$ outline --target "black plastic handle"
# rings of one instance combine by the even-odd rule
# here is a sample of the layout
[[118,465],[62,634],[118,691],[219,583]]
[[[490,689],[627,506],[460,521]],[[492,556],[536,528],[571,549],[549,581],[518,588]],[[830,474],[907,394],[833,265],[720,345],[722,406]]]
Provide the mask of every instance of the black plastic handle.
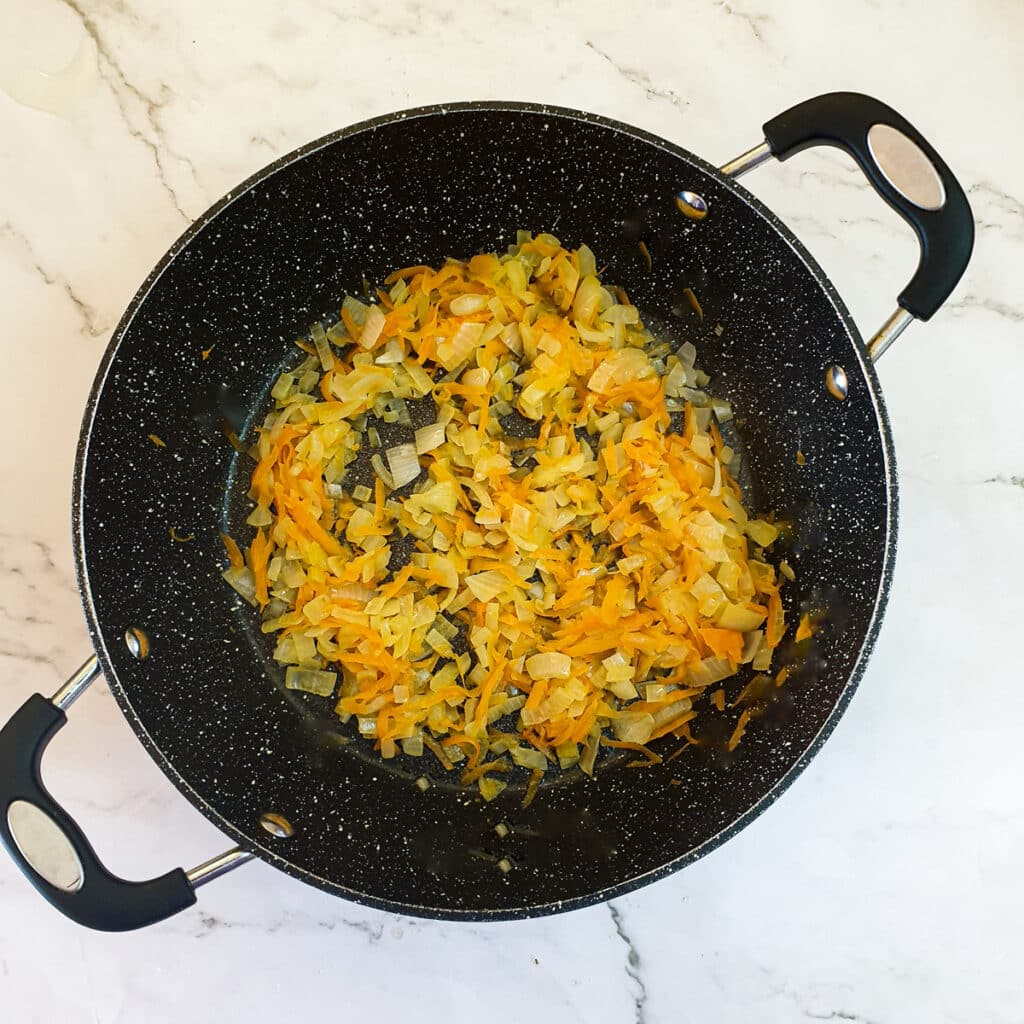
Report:
[[[138,929],[165,919],[193,905],[196,901],[195,892],[184,871],[179,868],[148,882],[129,882],[111,874],[99,860],[80,828],[48,792],[42,783],[39,770],[42,756],[51,738],[66,722],[64,711],[37,694],[30,697],[0,732],[0,840],[38,891],[58,910],[76,923],[98,930],[115,932]],[[81,862],[83,882],[77,891],[68,891],[52,884],[41,876],[19,849],[9,824],[9,810],[12,803],[19,800],[34,805],[55,823],[67,838]]]
[[[920,241],[921,255],[917,271],[898,299],[899,305],[918,319],[928,320],[945,301],[966,269],[974,243],[974,221],[966,195],[948,166],[926,140],[908,121],[887,105],[869,96],[848,92],[826,94],[798,104],[764,124],[764,135],[772,154],[782,161],[811,146],[828,145],[844,149],[858,163],[877,193],[913,227]],[[868,143],[868,129],[877,124],[892,126],[913,142],[930,161],[945,190],[944,203],[937,209],[923,209],[895,188],[876,161]]]

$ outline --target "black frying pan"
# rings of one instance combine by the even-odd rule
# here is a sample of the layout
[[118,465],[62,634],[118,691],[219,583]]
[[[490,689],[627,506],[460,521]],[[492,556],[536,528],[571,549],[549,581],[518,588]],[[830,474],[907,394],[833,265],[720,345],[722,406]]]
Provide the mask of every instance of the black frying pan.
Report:
[[[956,284],[970,256],[974,229],[965,195],[935,150],[897,113],[866,96],[835,94],[804,103],[764,125],[765,143],[722,170],[638,129],[574,111],[492,101],[415,110],[373,120],[320,140],[275,163],[226,196],[182,237],[145,282],[114,333],[88,402],[78,454],[73,515],[79,581],[96,654],[51,701],[33,695],[0,734],[0,837],[38,890],[69,918],[96,928],[123,930],[153,923],[194,903],[194,887],[254,855],[336,895],[409,914],[464,919],[499,919],[552,913],[610,898],[676,870],[723,842],[778,797],[824,741],[850,699],[878,630],[895,550],[896,484],[890,432],[872,360],[911,318],[929,319]],[[248,465],[223,439],[224,418],[243,432],[263,416],[270,386],[293,352],[291,340],[315,319],[334,315],[341,297],[401,266],[503,248],[520,228],[553,231],[570,247],[587,242],[655,329],[673,341],[694,340],[717,393],[733,402],[751,501],[793,521],[787,552],[798,579],[787,591],[792,614],[810,606],[829,610],[816,646],[732,755],[712,735],[674,760],[642,771],[610,758],[590,781],[575,770],[550,775],[529,810],[521,810],[522,779],[488,805],[437,768],[427,793],[413,783],[426,767],[417,759],[382,762],[367,743],[349,743],[326,701],[286,692],[253,613],[221,580],[220,530],[244,537]],[[39,782],[39,757],[71,702],[100,670],[144,746],[186,797],[236,842],[239,848],[188,874],[178,869],[147,883],[128,883],[107,873],[76,826]],[[921,262],[890,320],[868,348],[825,275],[785,226],[732,179],[770,155],[782,159],[817,144],[839,145],[856,159],[879,194],[915,228],[921,241]],[[78,863],[63,875],[41,863],[24,825],[39,812],[62,832]],[[693,210],[707,206],[704,219],[684,218],[675,201],[683,189]],[[687,286],[700,297],[702,323],[682,296]],[[169,528],[196,539],[178,544]]]

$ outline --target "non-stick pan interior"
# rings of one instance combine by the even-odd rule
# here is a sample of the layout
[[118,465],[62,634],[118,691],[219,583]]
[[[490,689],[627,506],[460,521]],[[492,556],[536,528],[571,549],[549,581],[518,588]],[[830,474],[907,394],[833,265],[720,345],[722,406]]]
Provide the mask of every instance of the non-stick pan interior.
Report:
[[[248,182],[201,221],[147,282],[116,333],[86,419],[80,462],[76,536],[88,615],[115,693],[133,725],[168,774],[206,814],[249,847],[305,880],[367,902],[443,916],[507,916],[556,910],[631,887],[702,853],[764,805],[833,723],[872,636],[891,551],[891,464],[884,416],[848,317],[810,260],[766,211],[705,165],[677,148],[618,124],[564,111],[486,104],[414,112],[370,123],[308,147]],[[369,746],[347,740],[324,701],[286,694],[251,610],[221,581],[221,529],[245,538],[247,467],[224,438],[223,420],[243,428],[261,419],[273,381],[312,319],[335,318],[341,298],[401,266],[503,249],[521,228],[556,233],[567,245],[590,244],[609,282],[623,285],[651,327],[675,341],[693,340],[716,393],[732,401],[753,502],[793,522],[785,553],[799,576],[787,599],[791,609],[821,607],[829,614],[814,651],[732,754],[709,731],[707,744],[660,766],[638,769],[611,759],[591,781],[574,771],[553,774],[527,811],[519,783],[487,805],[432,764],[382,763]],[[702,222],[683,218],[672,198],[681,187],[703,194],[711,211]],[[850,379],[850,399],[840,404],[822,386],[825,366],[843,364]],[[128,627],[144,628],[152,641],[149,658],[135,661],[122,640]],[[273,839],[257,823],[270,810],[296,826],[291,839]],[[424,793],[413,782],[423,773],[437,783]],[[684,293],[688,287],[700,300],[702,321]]]

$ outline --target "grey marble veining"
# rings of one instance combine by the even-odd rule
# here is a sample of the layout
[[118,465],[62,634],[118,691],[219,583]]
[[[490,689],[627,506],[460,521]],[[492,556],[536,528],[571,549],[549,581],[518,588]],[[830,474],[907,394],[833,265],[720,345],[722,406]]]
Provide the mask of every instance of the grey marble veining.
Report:
[[[901,473],[902,540],[886,622],[857,699],[822,754],[773,810],[712,856],[645,890],[564,917],[491,926],[415,921],[345,904],[256,863],[203,890],[196,911],[129,938],[78,932],[42,904],[9,863],[0,859],[0,978],[11,1021],[223,1021],[227,999],[233,1016],[265,1020],[332,1007],[352,1018],[381,1012],[381,992],[391,992],[391,1010],[435,1022],[483,1017],[514,1023],[554,1012],[571,1021],[860,1022],[1018,1022],[1024,989],[1013,959],[1023,907],[1024,800],[1016,720],[1023,708],[1014,640],[1020,634],[1024,463],[1016,383],[1024,366],[1020,273],[1024,268],[1024,223],[1012,100],[1024,87],[1016,53],[1024,12],[989,0],[966,21],[928,4],[715,2],[553,5],[298,2],[288,5],[8,0],[0,42],[0,83],[11,68],[59,72],[85,43],[96,58],[96,75],[69,115],[45,113],[0,95],[0,295],[5,314],[3,399],[9,434],[0,452],[5,498],[0,525],[0,719],[33,691],[52,692],[89,650],[72,570],[69,518],[72,465],[81,412],[102,349],[135,288],[186,224],[241,179],[299,144],[353,121],[421,103],[496,96],[586,108],[634,123],[720,163],[755,143],[761,122],[802,97],[840,87],[877,94],[916,122],[960,176],[977,214],[979,237],[972,268],[944,311],[901,337],[880,367]],[[47,781],[78,815],[112,869],[139,877],[218,853],[225,839],[178,795],[136,741],[101,685],[79,703],[47,759]],[[841,156],[823,153],[760,169],[748,183],[794,230],[828,271],[866,334],[886,316],[916,257],[914,241]],[[395,962],[424,994],[422,999],[394,991]],[[62,984],[50,978],[54,949],[62,950]]]

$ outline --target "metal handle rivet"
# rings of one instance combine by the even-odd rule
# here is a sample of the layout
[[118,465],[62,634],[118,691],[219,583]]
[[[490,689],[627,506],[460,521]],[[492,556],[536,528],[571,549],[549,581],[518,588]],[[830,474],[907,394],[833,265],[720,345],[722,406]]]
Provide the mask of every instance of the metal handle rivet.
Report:
[[697,193],[687,190],[678,192],[676,199],[676,204],[681,213],[692,219],[702,219],[708,214],[708,205],[706,200]]
[[826,369],[825,374],[825,382],[826,388],[831,395],[838,400],[842,401],[846,399],[848,395],[848,380],[846,372],[843,367],[837,364],[833,364]]
[[259,821],[262,828],[269,833],[277,838],[288,838],[294,835],[294,828],[288,820],[279,814],[269,812],[261,815]]
[[141,629],[137,627],[131,627],[126,631],[124,639],[129,652],[137,659],[142,660],[149,656],[150,650],[150,643],[147,634]]

